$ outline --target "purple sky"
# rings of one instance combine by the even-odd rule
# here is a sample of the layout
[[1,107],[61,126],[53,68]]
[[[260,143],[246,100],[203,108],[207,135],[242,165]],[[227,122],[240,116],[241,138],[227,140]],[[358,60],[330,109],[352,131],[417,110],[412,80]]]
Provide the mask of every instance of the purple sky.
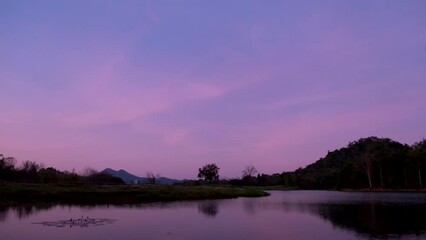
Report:
[[316,161],[330,150],[346,146],[350,141],[369,136],[388,137],[410,145],[426,136],[426,1],[227,1],[30,1],[0,0],[0,154],[17,157],[18,161],[31,160],[63,170],[81,171],[84,167],[124,169],[143,177],[148,170],[173,178],[196,178],[198,168],[207,163],[218,163],[221,177],[239,177],[243,168],[251,164],[264,173],[290,171]]

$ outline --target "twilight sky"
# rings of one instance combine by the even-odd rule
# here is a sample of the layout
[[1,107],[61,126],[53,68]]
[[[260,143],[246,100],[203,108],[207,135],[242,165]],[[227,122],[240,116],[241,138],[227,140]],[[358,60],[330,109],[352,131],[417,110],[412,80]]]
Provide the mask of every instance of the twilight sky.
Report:
[[261,172],[268,173],[290,171],[316,161],[330,150],[346,146],[350,141],[369,136],[388,137],[410,145],[426,136],[426,1],[358,1],[197,1],[64,1],[0,0],[0,153],[17,158],[19,162],[30,160],[60,169],[81,171],[84,167],[124,169],[143,177],[148,170],[173,178],[195,178],[199,167],[210,162],[218,163],[221,177],[239,177],[244,166],[252,164]]

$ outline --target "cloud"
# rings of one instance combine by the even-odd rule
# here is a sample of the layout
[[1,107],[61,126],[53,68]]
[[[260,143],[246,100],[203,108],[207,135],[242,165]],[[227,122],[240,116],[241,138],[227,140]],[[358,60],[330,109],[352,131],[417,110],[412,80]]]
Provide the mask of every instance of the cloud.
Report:
[[227,93],[229,89],[210,84],[195,83],[175,84],[159,84],[153,87],[135,86],[127,91],[120,92],[115,90],[120,88],[115,82],[107,86],[103,84],[103,90],[99,91],[96,87],[97,94],[92,96],[86,96],[84,101],[88,102],[93,106],[85,112],[78,110],[64,120],[71,125],[81,126],[88,125],[123,123],[135,120],[155,114],[175,110],[183,105],[196,101],[197,102],[219,97]]
[[222,82],[209,82],[202,78],[194,78],[189,71],[166,73],[148,69],[129,69],[125,67],[127,60],[125,56],[119,54],[119,56],[100,62],[92,69],[78,73],[71,77],[70,84],[66,84],[60,99],[54,100],[62,103],[62,107],[68,111],[59,111],[55,118],[68,126],[90,126],[111,124],[128,122],[140,119],[151,115],[175,110],[188,104],[221,97],[245,85],[236,81]]
[[180,145],[186,142],[186,141],[188,137],[188,133],[186,130],[182,129],[171,129],[163,131],[163,139],[166,145],[172,145],[172,146],[176,145]]

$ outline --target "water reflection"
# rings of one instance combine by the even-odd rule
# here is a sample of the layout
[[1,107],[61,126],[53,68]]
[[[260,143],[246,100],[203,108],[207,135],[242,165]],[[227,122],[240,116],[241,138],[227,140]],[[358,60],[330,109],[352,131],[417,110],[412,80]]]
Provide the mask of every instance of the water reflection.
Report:
[[198,203],[198,211],[208,217],[214,217],[218,214],[219,210],[218,203],[217,201],[202,201]]
[[345,204],[341,205],[315,204],[307,206],[306,207],[309,211],[332,223],[335,226],[354,231],[362,235],[370,235],[374,237],[387,237],[391,235],[410,235],[412,234],[419,235],[426,232],[426,210],[425,206],[402,206],[385,205],[374,203],[369,204]]
[[256,202],[251,199],[248,199],[243,202],[243,207],[246,213],[250,215],[255,215],[256,213]]
[[1,206],[0,209],[0,222],[5,221],[6,221],[7,218],[10,212],[13,212],[19,219],[23,219],[35,214],[38,212],[42,211],[46,211],[54,207],[56,205],[50,204],[40,204],[36,205],[22,204],[24,205]]
[[285,212],[295,212],[314,215],[333,224],[333,226],[352,231],[360,235],[378,238],[386,238],[394,236],[413,235],[417,235],[426,234],[426,195],[413,193],[335,193],[337,192],[326,193],[327,197],[321,196],[325,192],[320,192],[318,196],[313,192],[296,192],[288,193],[287,197],[285,192],[279,193],[283,198],[276,197],[266,201],[256,201],[253,199],[249,199],[244,202],[244,208],[247,214],[253,215],[259,211],[276,210],[281,209]]
[[8,215],[9,209],[9,208],[4,206],[0,206],[0,222],[2,222],[6,220]]
[[44,211],[51,209],[54,205],[49,204],[47,205],[20,205],[12,207],[20,219],[25,218],[26,218],[37,213],[37,212]]
[[[298,228],[305,228],[304,224],[314,224],[322,229],[318,233],[326,233],[333,236],[352,238],[356,235],[360,238],[403,238],[416,236],[425,237],[426,231],[426,194],[402,193],[383,194],[379,193],[353,193],[314,191],[290,191],[288,192],[272,192],[271,196],[263,198],[244,198],[225,200],[214,200],[143,204],[135,205],[92,205],[88,206],[64,205],[36,205],[0,206],[0,221],[7,222],[14,218],[41,223],[46,220],[43,225],[61,227],[77,226],[83,227],[90,226],[91,221],[82,222],[82,226],[69,218],[75,216],[76,211],[85,214],[93,210],[90,214],[104,219],[113,218],[119,221],[111,229],[125,226],[126,231],[152,231],[153,235],[165,229],[169,232],[192,235],[195,231],[201,233],[201,228],[194,230],[193,223],[206,224],[203,230],[207,231],[213,226],[222,230],[217,234],[225,234],[230,237],[245,236],[244,239],[263,239],[263,234],[270,234],[269,240],[282,236],[290,236],[301,239],[314,236],[316,233],[305,231],[296,232]],[[250,229],[250,233],[232,232],[236,229]],[[41,214],[31,219],[30,217],[44,211],[50,214]],[[101,221],[92,221],[97,224],[105,224]],[[145,228],[134,223],[146,224]],[[156,225],[162,225],[161,229],[155,229]],[[286,227],[282,227],[282,222],[287,222]],[[188,233],[183,233],[186,225]],[[261,229],[269,229],[263,233]],[[128,229],[129,225],[136,228]],[[69,219],[59,221],[56,219]],[[269,230],[274,229],[275,233]]]

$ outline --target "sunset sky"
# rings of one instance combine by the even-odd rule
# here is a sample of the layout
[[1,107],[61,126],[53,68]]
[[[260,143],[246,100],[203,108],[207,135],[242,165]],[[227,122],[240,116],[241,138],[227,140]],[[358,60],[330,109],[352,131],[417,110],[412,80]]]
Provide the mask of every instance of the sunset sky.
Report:
[[18,162],[30,160],[60,169],[80,171],[86,167],[124,169],[142,177],[148,170],[171,178],[196,178],[198,167],[214,161],[220,168],[220,177],[240,177],[244,167],[251,164],[264,173],[291,171],[311,163],[326,155],[328,151],[346,146],[351,141],[370,136],[388,137],[409,145],[426,137],[426,0],[390,1],[217,1],[56,1],[30,1],[0,0],[0,153],[17,158]]

